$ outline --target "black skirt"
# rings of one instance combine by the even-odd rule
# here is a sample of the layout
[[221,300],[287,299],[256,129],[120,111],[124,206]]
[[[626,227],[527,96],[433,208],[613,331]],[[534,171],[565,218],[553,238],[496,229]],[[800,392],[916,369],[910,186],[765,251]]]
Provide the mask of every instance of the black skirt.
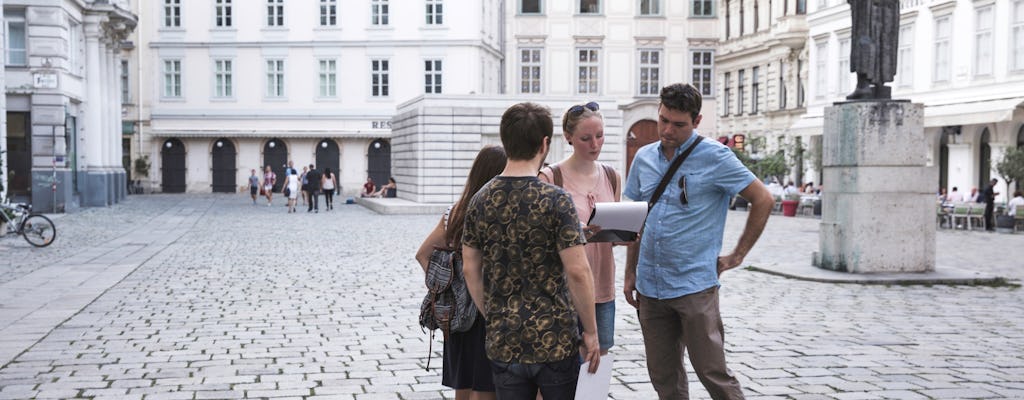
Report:
[[485,337],[485,324],[483,316],[478,314],[470,331],[450,334],[448,339],[444,343],[442,385],[455,389],[469,389],[482,392],[495,392],[493,381],[490,362],[487,358],[484,345]]

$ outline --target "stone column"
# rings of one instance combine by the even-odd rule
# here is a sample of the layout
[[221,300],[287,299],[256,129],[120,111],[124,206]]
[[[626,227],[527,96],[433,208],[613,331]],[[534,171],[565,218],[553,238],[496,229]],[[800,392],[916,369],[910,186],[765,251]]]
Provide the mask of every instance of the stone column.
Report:
[[85,17],[86,55],[86,78],[87,96],[86,101],[82,106],[85,112],[85,126],[84,141],[85,159],[88,170],[84,184],[81,188],[83,204],[87,206],[108,206],[106,194],[107,188],[104,168],[105,162],[103,155],[103,120],[102,104],[103,100],[102,91],[104,76],[101,72],[100,58],[102,53],[100,38],[101,33],[99,16],[90,15]]
[[863,101],[842,103],[826,108],[823,141],[823,168],[824,172],[823,213],[819,238],[820,250],[815,255],[815,265],[822,268],[853,273],[913,272],[933,271],[935,267],[935,183],[937,179],[937,168],[927,166],[926,142],[923,130],[923,105],[900,101]]

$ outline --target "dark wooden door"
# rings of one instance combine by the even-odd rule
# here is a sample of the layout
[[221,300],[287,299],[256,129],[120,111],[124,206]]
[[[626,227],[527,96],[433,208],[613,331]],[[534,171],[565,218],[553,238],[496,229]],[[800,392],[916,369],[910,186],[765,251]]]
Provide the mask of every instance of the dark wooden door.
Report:
[[[265,143],[263,151],[264,157],[263,167],[270,165],[277,178],[272,191],[279,192],[284,181],[286,164],[288,155],[287,145],[282,141],[275,138]],[[263,171],[261,174],[261,181]]]
[[186,154],[185,148],[182,142],[174,137],[165,141],[161,151],[162,177],[162,191],[165,193],[184,193],[186,189],[186,162],[185,158]]
[[14,196],[26,196],[31,199],[31,180],[32,176],[31,169],[32,164],[31,133],[31,122],[29,113],[21,112],[7,112],[7,135],[6,139],[8,184],[8,194]]
[[315,165],[317,169],[323,173],[329,168],[332,173],[337,176],[340,164],[340,154],[338,144],[333,140],[325,139],[317,144],[316,148]]
[[657,131],[657,122],[650,120],[642,120],[633,124],[628,133],[626,142],[627,146],[626,175],[628,175],[629,169],[631,167],[632,161],[638,149],[643,146],[660,140]]
[[215,141],[212,151],[212,191],[216,193],[234,193],[236,190],[236,178],[237,174],[236,161],[236,157],[237,153],[232,142],[226,139],[222,138]]
[[386,184],[391,174],[391,168],[390,147],[389,142],[383,139],[376,139],[370,145],[368,151],[368,175],[378,186]]

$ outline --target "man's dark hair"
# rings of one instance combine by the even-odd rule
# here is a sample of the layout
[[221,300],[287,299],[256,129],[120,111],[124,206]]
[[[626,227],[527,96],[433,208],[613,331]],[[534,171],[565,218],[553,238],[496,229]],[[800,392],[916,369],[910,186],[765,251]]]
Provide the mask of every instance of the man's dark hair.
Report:
[[544,138],[550,139],[553,134],[553,124],[550,111],[547,107],[533,103],[527,102],[513,105],[504,112],[500,125],[500,137],[508,159],[513,160],[530,160],[538,153],[543,144]]
[[691,113],[691,119],[696,119],[700,113],[702,105],[702,97],[698,89],[689,84],[677,83],[663,87],[660,94],[661,105],[673,110]]

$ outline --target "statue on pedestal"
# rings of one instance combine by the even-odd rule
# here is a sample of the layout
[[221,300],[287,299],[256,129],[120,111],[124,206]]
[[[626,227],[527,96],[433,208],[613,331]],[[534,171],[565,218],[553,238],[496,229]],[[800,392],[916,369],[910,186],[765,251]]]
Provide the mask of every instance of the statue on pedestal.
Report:
[[851,38],[850,71],[857,73],[857,88],[846,98],[850,100],[879,99],[877,100],[891,99],[891,87],[884,86],[886,82],[891,82],[896,72],[899,23],[899,0],[846,0],[850,4],[852,21]]

